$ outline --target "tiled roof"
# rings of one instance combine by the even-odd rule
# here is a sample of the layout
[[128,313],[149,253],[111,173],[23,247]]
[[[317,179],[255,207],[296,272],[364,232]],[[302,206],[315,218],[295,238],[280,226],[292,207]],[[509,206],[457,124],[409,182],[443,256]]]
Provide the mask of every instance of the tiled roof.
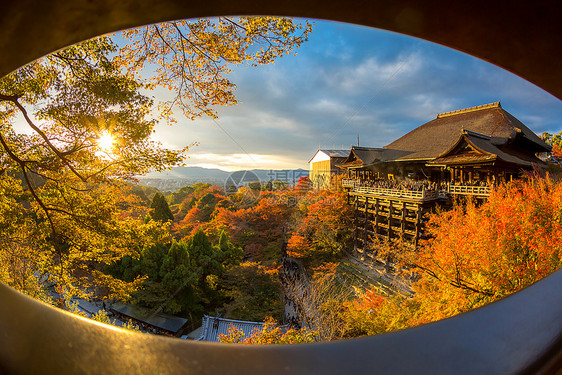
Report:
[[[246,337],[251,336],[255,330],[262,330],[264,323],[256,322],[235,320],[209,316],[204,314],[202,326],[202,334],[196,341],[219,342],[219,335],[223,334],[227,335],[229,327],[235,327],[243,331]],[[286,329],[286,326],[281,326],[281,328]]]

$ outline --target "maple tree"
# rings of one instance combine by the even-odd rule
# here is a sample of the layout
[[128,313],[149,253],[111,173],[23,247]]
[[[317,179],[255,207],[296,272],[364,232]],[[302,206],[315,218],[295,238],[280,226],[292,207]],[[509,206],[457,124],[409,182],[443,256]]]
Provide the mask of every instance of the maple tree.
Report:
[[[188,193],[179,205],[178,211],[175,216],[181,220],[173,225],[172,230],[175,236],[179,238],[183,238],[191,236],[200,229],[204,229],[208,224],[218,205],[226,200],[226,198],[218,186],[212,186],[208,184],[204,189],[204,185],[196,184],[197,187],[192,192]],[[219,234],[220,232],[214,233]]]
[[352,228],[352,207],[346,203],[345,193],[331,193],[327,191],[314,191],[307,194],[305,198],[300,201],[298,214],[294,222],[294,229],[288,243],[288,254],[293,257],[313,261],[325,261],[341,255],[343,250],[350,248]]
[[147,65],[153,64],[157,67],[156,74],[150,77],[149,86],[159,85],[170,89],[174,94],[171,100],[161,103],[162,115],[169,119],[176,104],[187,117],[193,119],[202,115],[216,117],[217,113],[213,106],[222,105],[232,105],[237,103],[234,93],[236,85],[225,77],[234,65],[243,64],[254,66],[272,63],[278,58],[291,52],[307,40],[312,28],[311,24],[307,22],[298,23],[289,18],[277,17],[220,17],[212,19],[186,20],[168,22],[124,31],[123,36],[130,41],[120,51],[120,62],[126,64],[130,72],[139,72]]
[[312,189],[313,185],[312,182],[308,176],[303,176],[299,178],[297,183],[295,187],[295,191],[299,194],[305,194]]
[[395,255],[399,261],[411,267],[410,271],[418,274],[419,280],[412,284],[415,294],[412,298],[395,297],[387,298],[372,290],[348,305],[347,319],[350,331],[356,334],[372,334],[419,325],[455,315],[497,300],[528,286],[562,267],[562,224],[560,207],[562,203],[562,184],[551,180],[547,177],[514,182],[498,187],[483,204],[477,206],[473,200],[457,205],[451,210],[431,216],[428,228],[432,238],[417,250],[403,249]]
[[559,159],[562,158],[562,145],[559,143],[552,145],[552,156]]
[[209,227],[209,231],[214,232],[226,231],[233,242],[244,249],[245,256],[252,260],[278,259],[285,229],[293,208],[279,199],[277,194],[268,192],[264,192],[255,206],[246,208],[234,209],[237,207],[219,207],[213,220]]

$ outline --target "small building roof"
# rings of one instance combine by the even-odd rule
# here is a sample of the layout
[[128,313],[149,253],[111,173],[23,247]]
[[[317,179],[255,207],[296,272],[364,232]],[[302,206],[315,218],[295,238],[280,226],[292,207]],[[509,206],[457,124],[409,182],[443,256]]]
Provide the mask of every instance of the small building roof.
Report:
[[182,329],[188,320],[184,318],[177,317],[159,313],[155,314],[150,309],[129,305],[122,303],[115,303],[109,308],[112,310],[141,322],[143,322],[155,327],[165,330],[169,332],[176,333]]
[[526,144],[531,152],[540,152],[549,151],[550,147],[532,131],[517,119],[502,108],[500,102],[488,104],[440,114],[433,120],[411,131],[383,148],[387,149],[398,150],[409,153],[398,158],[397,161],[416,160],[427,160],[437,158],[445,150],[449,150],[459,138],[459,134],[464,130],[468,130],[495,138],[513,139],[517,138]]
[[367,147],[353,146],[346,160],[342,163],[342,167],[356,168],[394,160],[409,153],[410,152],[383,148],[375,148]]
[[318,149],[316,153],[314,155],[308,162],[309,163],[316,157],[318,153],[322,153],[326,155],[327,157],[332,158],[347,158],[349,154],[350,150],[348,149],[339,150],[329,149]]
[[[256,322],[235,320],[209,316],[207,315],[203,315],[202,330],[201,336],[196,341],[219,342],[219,335],[223,334],[227,335],[229,327],[235,327],[243,331],[246,337],[251,336],[255,331],[259,331],[263,329],[264,323]],[[286,329],[288,326],[281,326],[282,329]]]

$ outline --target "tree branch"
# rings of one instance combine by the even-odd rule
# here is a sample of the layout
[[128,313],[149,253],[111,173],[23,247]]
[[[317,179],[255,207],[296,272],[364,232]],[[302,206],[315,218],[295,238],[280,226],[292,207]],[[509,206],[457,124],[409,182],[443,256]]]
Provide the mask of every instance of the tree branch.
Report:
[[20,104],[18,100],[19,96],[8,96],[0,93],[0,100],[9,101],[15,104],[23,115],[26,121],[31,128],[39,135],[49,147],[59,158],[78,178],[84,182],[87,180],[77,171],[75,169],[70,162],[63,153],[58,150],[50,141],[46,134],[32,122],[27,113],[24,107]]

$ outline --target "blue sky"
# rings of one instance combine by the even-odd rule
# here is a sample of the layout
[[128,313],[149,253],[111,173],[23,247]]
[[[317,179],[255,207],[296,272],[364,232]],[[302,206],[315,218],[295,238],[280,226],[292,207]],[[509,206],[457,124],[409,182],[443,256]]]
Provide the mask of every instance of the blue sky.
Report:
[[296,56],[288,55],[269,65],[252,68],[235,67],[229,78],[237,85],[238,106],[218,109],[219,120],[204,118],[192,121],[180,117],[177,126],[157,126],[155,137],[170,147],[179,148],[197,141],[200,145],[190,150],[187,165],[229,170],[254,169],[308,168],[308,161],[319,148],[347,148],[356,143],[359,134],[361,146],[384,146],[409,131],[435,118],[438,113],[494,102],[500,100],[504,109],[519,119],[539,135],[544,131],[559,133],[562,129],[562,102],[534,85],[493,65],[445,47],[410,37],[375,29],[339,23],[314,20],[313,31],[308,41],[299,48]]

